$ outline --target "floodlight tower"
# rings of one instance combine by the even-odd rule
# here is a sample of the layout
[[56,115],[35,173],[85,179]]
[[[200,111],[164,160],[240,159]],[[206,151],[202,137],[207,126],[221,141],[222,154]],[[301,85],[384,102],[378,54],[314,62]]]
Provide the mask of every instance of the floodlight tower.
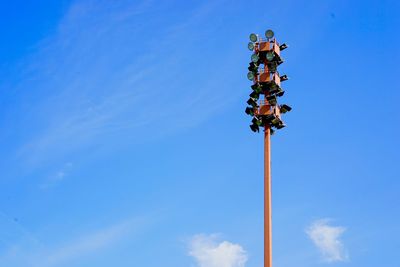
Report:
[[[288,47],[286,44],[279,44],[275,38],[272,30],[265,31],[265,39],[254,33],[250,34],[250,41],[248,45],[248,49],[254,52],[251,57],[251,61],[248,68],[249,71],[247,75],[248,79],[253,81],[251,94],[247,104],[249,105],[245,110],[246,114],[253,116],[250,127],[253,132],[259,132],[260,127],[264,127],[264,267],[272,267],[272,245],[271,188],[271,153],[270,136],[274,133],[274,129],[281,129],[286,126],[281,119],[281,114],[291,111],[291,107],[285,104],[279,105],[277,101],[279,97],[283,96],[284,91],[281,87],[281,82],[288,80],[286,75],[280,76],[277,67],[284,61],[281,57],[280,52]],[[265,96],[260,100],[261,95]]]

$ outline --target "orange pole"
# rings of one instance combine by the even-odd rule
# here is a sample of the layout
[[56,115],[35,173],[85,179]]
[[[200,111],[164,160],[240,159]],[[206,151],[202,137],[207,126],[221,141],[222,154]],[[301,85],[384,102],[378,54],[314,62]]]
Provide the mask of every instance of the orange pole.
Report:
[[271,171],[270,148],[271,150],[270,143],[270,128],[267,124],[265,127],[264,142],[264,267],[272,267],[272,229],[271,208]]

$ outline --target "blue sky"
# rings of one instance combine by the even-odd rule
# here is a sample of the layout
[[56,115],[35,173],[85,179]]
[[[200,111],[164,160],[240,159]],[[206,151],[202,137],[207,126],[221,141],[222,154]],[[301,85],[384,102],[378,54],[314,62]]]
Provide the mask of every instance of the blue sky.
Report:
[[249,118],[244,112],[251,85],[246,76],[251,52],[246,49],[250,32],[262,33],[268,28],[274,29],[277,38],[289,44],[281,70],[291,78],[285,85],[286,93],[282,100],[294,108],[285,117],[287,127],[272,137],[274,267],[298,266],[399,267],[397,253],[400,246],[399,177],[398,173],[400,122],[397,106],[400,96],[397,78],[399,74],[399,3],[395,1],[208,1],[94,1],[89,0],[37,1],[1,1],[0,17],[0,266],[20,267],[140,266],[263,267],[263,138],[248,129]]

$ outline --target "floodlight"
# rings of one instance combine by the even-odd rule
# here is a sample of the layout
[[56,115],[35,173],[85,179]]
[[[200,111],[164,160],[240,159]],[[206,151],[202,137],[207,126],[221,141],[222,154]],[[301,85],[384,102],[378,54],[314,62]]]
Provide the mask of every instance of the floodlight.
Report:
[[252,49],[253,51],[255,47],[254,43],[250,42],[248,44],[248,49],[252,51]]
[[257,42],[258,38],[256,34],[252,33],[251,33],[249,37],[252,42]]
[[276,127],[280,124],[281,124],[281,120],[277,117],[275,117],[271,122],[272,125]]
[[264,124],[269,124],[271,121],[272,120],[276,117],[274,116],[276,115],[270,114],[263,116],[262,119],[263,124],[266,125]]
[[288,45],[285,43],[284,43],[279,46],[280,50],[281,51],[282,51],[287,48],[288,48]]
[[275,56],[274,52],[271,51],[267,53],[266,56],[266,57],[268,61],[272,61],[275,57]]
[[251,87],[254,91],[255,92],[259,94],[262,92],[262,88],[257,82],[255,85],[254,83]]
[[282,122],[280,123],[276,126],[277,129],[281,129],[285,127],[286,125]]
[[274,135],[275,132],[276,131],[271,128],[270,129],[270,134],[273,135]]
[[254,81],[255,76],[253,72],[248,72],[247,77],[248,79],[252,81],[253,79]]
[[273,38],[274,36],[274,32],[272,30],[268,29],[265,33],[266,38],[269,39]]
[[275,106],[277,103],[277,99],[275,95],[271,95],[271,96],[266,97],[266,99],[270,105]]
[[259,60],[259,56],[256,54],[252,54],[251,59],[252,62],[257,63]]
[[251,98],[247,101],[247,105],[248,104],[255,108],[258,107],[258,104],[255,99]]
[[281,87],[280,87],[274,83],[271,83],[269,86],[269,94],[273,95],[277,95],[279,97],[283,96],[283,95],[285,91],[283,91]]
[[252,120],[252,123],[258,125],[256,126],[261,126],[262,125],[262,121],[256,117],[255,116]]
[[245,112],[247,114],[251,116],[254,116],[254,108],[252,107],[246,107]]
[[285,113],[291,111],[292,108],[289,106],[285,104],[284,104],[280,106],[280,111],[281,113]]
[[280,76],[280,81],[284,81],[288,80],[288,76],[286,75],[282,75],[284,76]]
[[251,85],[251,87],[253,90],[257,90],[255,89],[260,87],[261,86],[257,83],[253,83],[255,84]]
[[277,70],[278,63],[276,62],[268,62],[268,66],[267,66],[269,71],[272,73],[275,73]]
[[258,70],[258,65],[256,63],[252,62],[250,62],[249,65],[248,70],[252,72],[257,72]]
[[259,132],[259,126],[255,124],[251,124],[250,127],[253,132]]
[[259,99],[259,95],[261,94],[257,93],[259,92],[253,91],[249,96],[254,99]]

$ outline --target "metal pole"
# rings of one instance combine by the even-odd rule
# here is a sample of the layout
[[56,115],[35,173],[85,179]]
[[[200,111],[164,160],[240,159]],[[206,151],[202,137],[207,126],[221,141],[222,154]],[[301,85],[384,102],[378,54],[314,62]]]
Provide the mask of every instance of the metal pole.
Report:
[[271,208],[271,174],[270,145],[270,129],[269,125],[265,125],[264,142],[264,267],[272,267],[272,229]]

